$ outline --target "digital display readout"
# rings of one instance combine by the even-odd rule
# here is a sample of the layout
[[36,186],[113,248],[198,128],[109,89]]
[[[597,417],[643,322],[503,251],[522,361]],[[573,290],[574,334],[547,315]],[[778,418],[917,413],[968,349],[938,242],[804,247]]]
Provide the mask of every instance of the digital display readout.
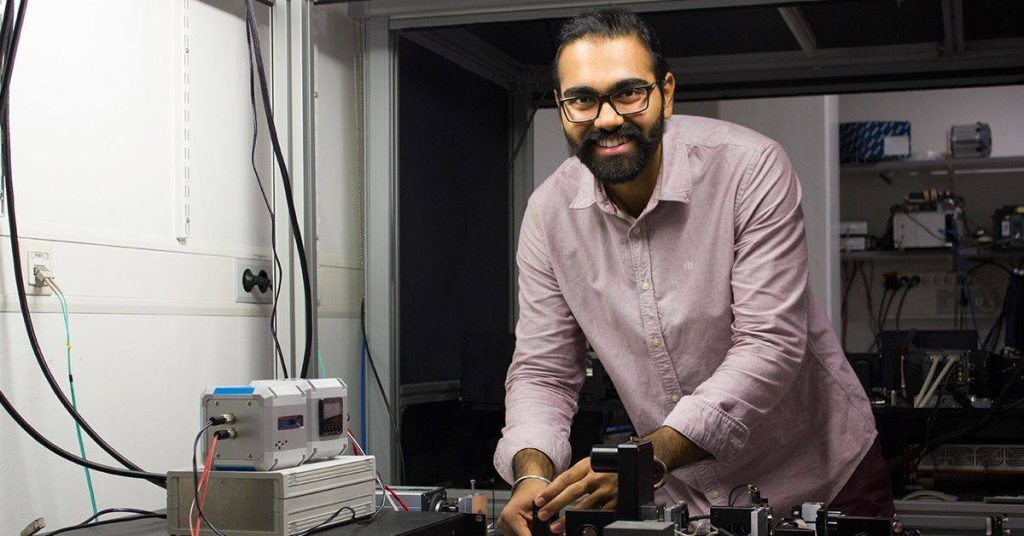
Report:
[[303,428],[303,415],[292,415],[290,416],[285,416],[278,418],[278,430],[288,430]]

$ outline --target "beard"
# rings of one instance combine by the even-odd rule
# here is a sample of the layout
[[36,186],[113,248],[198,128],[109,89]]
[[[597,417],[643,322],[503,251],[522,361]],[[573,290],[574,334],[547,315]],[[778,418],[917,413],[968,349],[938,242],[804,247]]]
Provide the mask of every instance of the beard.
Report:
[[[632,122],[626,122],[614,131],[609,131],[592,127],[586,131],[580,140],[573,139],[567,131],[565,134],[571,150],[590,171],[599,182],[605,185],[623,184],[637,178],[650,162],[656,152],[664,133],[664,118],[659,114],[657,120],[646,132]],[[620,136],[629,141],[634,141],[636,145],[635,149],[623,154],[607,156],[599,155],[597,151],[600,141],[613,136]]]

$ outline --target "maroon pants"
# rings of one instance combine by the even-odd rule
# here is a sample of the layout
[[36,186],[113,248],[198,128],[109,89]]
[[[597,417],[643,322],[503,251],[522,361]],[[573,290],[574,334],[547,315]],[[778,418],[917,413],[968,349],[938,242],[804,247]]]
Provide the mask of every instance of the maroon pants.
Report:
[[895,513],[889,467],[881,453],[880,446],[877,439],[847,482],[832,502],[828,509],[840,511],[845,515],[879,517],[890,517]]

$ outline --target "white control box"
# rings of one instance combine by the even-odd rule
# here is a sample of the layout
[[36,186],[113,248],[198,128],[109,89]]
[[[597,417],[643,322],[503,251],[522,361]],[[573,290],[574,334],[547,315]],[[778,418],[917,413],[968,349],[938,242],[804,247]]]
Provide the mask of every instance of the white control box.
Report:
[[306,397],[296,384],[282,384],[269,386],[225,386],[209,388],[201,397],[201,412],[204,423],[211,417],[224,414],[234,415],[234,422],[209,428],[203,442],[203,453],[204,459],[214,433],[220,430],[234,430],[235,437],[218,442],[214,456],[214,467],[220,470],[266,471],[297,466],[305,462],[308,455],[306,420]]
[[[212,471],[203,506],[204,515],[227,536],[287,536],[299,534],[321,525],[325,527],[359,518],[372,516],[376,509],[374,498],[375,482],[375,458],[371,456],[343,456],[332,460],[272,471]],[[189,511],[194,499],[195,486],[191,469],[169,472],[167,476],[167,530],[169,535],[180,536],[189,534]],[[204,525],[201,533],[213,533]],[[329,523],[324,522],[337,513]]]
[[295,386],[300,390],[305,398],[306,409],[304,423],[307,447],[306,462],[331,459],[344,453],[348,447],[348,437],[346,433],[347,385],[340,379],[335,378],[314,379],[260,380],[251,382],[251,386],[256,387]]

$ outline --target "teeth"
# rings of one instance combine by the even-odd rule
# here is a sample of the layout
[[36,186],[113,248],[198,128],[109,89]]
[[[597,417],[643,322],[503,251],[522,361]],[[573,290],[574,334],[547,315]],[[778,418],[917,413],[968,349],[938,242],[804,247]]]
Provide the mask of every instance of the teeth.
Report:
[[610,137],[604,138],[598,141],[598,145],[608,148],[609,147],[615,147],[623,144],[627,141],[624,137],[618,136],[612,136]]

